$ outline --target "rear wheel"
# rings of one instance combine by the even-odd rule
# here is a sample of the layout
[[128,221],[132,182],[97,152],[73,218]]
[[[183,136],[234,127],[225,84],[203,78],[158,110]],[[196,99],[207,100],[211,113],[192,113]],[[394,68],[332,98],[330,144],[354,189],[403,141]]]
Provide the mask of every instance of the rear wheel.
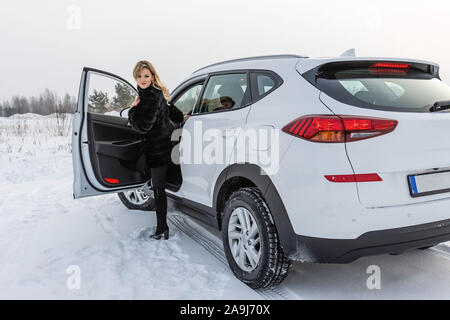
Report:
[[246,187],[233,192],[225,205],[222,222],[222,233],[224,250],[230,267],[235,276],[250,287],[255,289],[267,287],[281,283],[287,275],[292,261],[285,256],[280,244],[278,235],[269,209],[257,188],[251,187]]
[[129,209],[136,210],[148,210],[153,211],[155,208],[155,202],[153,194],[153,190],[149,189],[149,194],[145,194],[144,189],[137,189],[118,193],[119,198],[124,205]]

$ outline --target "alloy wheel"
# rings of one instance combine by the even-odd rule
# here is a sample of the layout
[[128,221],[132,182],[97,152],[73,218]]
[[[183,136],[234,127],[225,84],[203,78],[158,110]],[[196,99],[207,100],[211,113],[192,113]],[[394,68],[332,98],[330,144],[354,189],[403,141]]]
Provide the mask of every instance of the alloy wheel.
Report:
[[228,225],[228,234],[229,244],[233,258],[241,269],[247,272],[251,272],[258,266],[261,256],[260,233],[256,220],[250,211],[244,207],[237,207],[232,211]]

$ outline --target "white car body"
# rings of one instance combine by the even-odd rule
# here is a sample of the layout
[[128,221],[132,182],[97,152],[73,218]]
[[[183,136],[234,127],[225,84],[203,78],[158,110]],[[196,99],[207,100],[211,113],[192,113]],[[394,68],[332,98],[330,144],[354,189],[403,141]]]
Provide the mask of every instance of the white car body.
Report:
[[[407,175],[450,171],[450,138],[450,113],[399,112],[362,108],[340,102],[314,86],[301,75],[312,69],[330,62],[371,61],[418,63],[430,66],[437,75],[438,65],[432,62],[411,59],[352,57],[320,58],[315,59],[291,55],[238,59],[209,66],[196,71],[174,90],[172,97],[181,93],[188,85],[213,73],[254,70],[268,70],[277,74],[282,80],[282,84],[264,97],[237,110],[192,115],[182,128],[194,134],[194,123],[201,122],[203,129],[214,128],[223,131],[233,128],[273,128],[279,131],[279,165],[277,173],[272,175],[260,175],[257,171],[258,163],[236,163],[231,156],[224,164],[180,164],[183,182],[179,188],[166,190],[173,199],[182,203],[191,211],[203,212],[212,223],[219,220],[228,180],[238,176],[240,181],[250,181],[262,191],[273,215],[283,249],[291,259],[315,262],[348,262],[365,255],[400,251],[450,240],[450,192],[443,192],[417,197],[411,196]],[[398,120],[398,126],[391,132],[374,138],[342,143],[316,143],[287,134],[281,130],[286,124],[303,115],[332,115],[338,114]],[[135,184],[120,188],[106,187],[96,181],[87,147],[78,140],[89,141],[82,115],[86,98],[81,88],[78,111],[73,122],[74,177],[74,198],[134,189],[142,184]],[[325,175],[373,174],[378,174],[382,181],[336,183],[325,179]],[[226,141],[234,145],[233,153],[265,152],[267,150],[235,150],[239,147],[235,139]],[[85,171],[80,164],[82,160]]]

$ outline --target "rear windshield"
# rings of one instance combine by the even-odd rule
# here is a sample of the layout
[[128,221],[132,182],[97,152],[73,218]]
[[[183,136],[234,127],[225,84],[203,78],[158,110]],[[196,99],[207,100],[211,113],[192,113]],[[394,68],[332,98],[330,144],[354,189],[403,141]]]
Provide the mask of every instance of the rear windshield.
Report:
[[372,63],[364,65],[335,65],[322,67],[314,70],[314,76],[305,77],[323,92],[341,102],[359,107],[391,111],[427,112],[437,101],[450,101],[450,88],[433,74],[431,66],[415,64],[381,63],[376,64]]

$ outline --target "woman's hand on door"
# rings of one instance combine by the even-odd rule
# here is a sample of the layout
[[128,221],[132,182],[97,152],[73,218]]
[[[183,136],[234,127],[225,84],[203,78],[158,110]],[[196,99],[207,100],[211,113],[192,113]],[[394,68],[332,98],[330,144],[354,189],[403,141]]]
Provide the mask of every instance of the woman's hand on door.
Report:
[[138,95],[130,106],[131,108],[136,106],[140,101],[140,99]]

